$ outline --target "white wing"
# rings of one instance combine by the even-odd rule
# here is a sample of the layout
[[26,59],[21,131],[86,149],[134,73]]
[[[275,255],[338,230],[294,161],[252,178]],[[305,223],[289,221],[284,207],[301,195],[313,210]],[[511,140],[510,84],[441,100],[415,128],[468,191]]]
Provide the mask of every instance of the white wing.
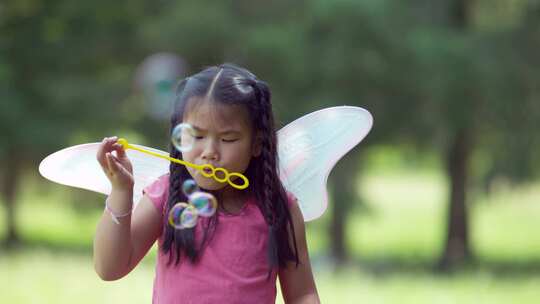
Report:
[[343,106],[323,109],[306,115],[290,123],[278,131],[278,146],[280,177],[286,189],[296,196],[306,222],[320,217],[327,208],[327,179],[330,172],[339,159],[360,142],[369,132],[373,123],[373,118],[369,112],[359,107]]
[[[100,143],[89,143],[70,147],[64,149],[56,152],[46,157],[39,165],[39,171],[43,177],[58,183],[101,193],[108,195],[112,189],[109,181],[102,170],[96,158],[97,153]],[[137,151],[128,149],[126,152],[133,166],[133,172],[135,181],[133,198],[134,203],[137,204],[142,196],[142,189],[151,183],[161,176],[169,172],[169,161],[156,157],[149,156]],[[168,156],[167,152],[139,145],[133,145],[138,147]]]

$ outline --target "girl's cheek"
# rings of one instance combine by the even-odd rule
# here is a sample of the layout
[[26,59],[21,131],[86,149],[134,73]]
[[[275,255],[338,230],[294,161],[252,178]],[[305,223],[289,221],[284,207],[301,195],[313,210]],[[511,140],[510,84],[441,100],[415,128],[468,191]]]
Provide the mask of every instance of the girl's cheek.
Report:
[[194,151],[188,151],[190,152],[186,152],[182,153],[182,158],[186,161],[192,162],[193,158],[194,160],[195,155],[196,154],[192,152]]

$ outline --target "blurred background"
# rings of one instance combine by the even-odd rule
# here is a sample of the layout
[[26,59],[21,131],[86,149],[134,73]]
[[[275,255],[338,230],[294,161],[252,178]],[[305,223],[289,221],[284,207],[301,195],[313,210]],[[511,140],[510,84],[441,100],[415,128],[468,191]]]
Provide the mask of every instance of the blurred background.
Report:
[[52,183],[38,175],[38,164],[45,156],[70,145],[99,141],[106,136],[116,135],[166,151],[169,143],[167,117],[177,81],[206,67],[228,61],[246,67],[271,86],[275,114],[280,127],[305,114],[326,107],[342,105],[360,106],[370,111],[375,119],[373,130],[364,141],[339,162],[329,177],[330,205],[324,216],[307,224],[308,243],[320,296],[324,303],[537,303],[540,292],[540,67],[540,0],[329,0],[217,1],[119,0],[115,1],[5,0],[0,3],[0,299],[1,303],[150,303],[154,272],[155,248],[131,274],[117,282],[102,282],[93,270],[92,241],[97,221],[103,210],[104,196]]

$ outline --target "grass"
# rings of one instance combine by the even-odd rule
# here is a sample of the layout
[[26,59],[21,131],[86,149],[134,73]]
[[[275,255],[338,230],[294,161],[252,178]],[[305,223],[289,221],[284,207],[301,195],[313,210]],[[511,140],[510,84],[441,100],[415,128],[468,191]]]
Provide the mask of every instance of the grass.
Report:
[[[336,272],[326,258],[328,245],[327,229],[329,214],[318,220],[308,223],[308,241],[318,289],[323,302],[328,303],[535,303],[540,295],[540,235],[539,206],[540,185],[534,184],[515,189],[501,188],[488,197],[477,197],[471,204],[471,238],[477,260],[475,264],[454,273],[445,275],[432,272],[430,267],[439,256],[445,229],[446,190],[444,177],[434,172],[426,171],[389,172],[371,173],[362,179],[360,187],[365,207],[351,209],[347,243],[353,258],[344,270]],[[17,219],[19,230],[28,246],[16,250],[0,253],[0,303],[149,303],[151,299],[155,253],[148,255],[138,267],[124,279],[114,282],[102,282],[93,271],[91,252],[92,239],[97,219],[101,212],[103,197],[50,184],[29,184],[19,200]],[[4,209],[0,208],[0,236],[4,235]]]
[[[489,272],[481,271],[470,272],[466,271],[454,275],[440,276],[425,272],[410,272],[400,271],[381,276],[353,269],[336,273],[332,273],[323,269],[317,269],[315,274],[319,292],[324,303],[408,303],[534,303],[540,294],[537,287],[540,282],[538,275],[523,275],[507,277],[499,277]],[[20,251],[16,253],[4,255],[0,259],[0,268],[2,272],[0,279],[0,297],[3,303],[70,303],[75,301],[79,303],[149,303],[151,299],[151,289],[153,278],[153,265],[147,262],[143,263],[125,278],[114,282],[104,282],[99,280],[93,271],[90,256],[65,253],[56,253],[41,249]],[[279,298],[278,303],[283,303]]]

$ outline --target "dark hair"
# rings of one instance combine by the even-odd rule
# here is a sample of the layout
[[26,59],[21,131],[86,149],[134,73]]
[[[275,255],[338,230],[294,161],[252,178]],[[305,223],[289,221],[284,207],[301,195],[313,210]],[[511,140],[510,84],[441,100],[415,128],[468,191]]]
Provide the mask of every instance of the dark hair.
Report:
[[[275,267],[284,267],[289,260],[299,263],[294,228],[287,202],[287,194],[279,178],[277,152],[277,139],[271,103],[271,95],[267,84],[246,69],[230,64],[224,64],[219,66],[207,68],[200,72],[181,81],[178,86],[174,112],[171,117],[171,130],[182,121],[188,102],[198,102],[206,99],[212,102],[230,105],[243,105],[248,111],[255,135],[258,131],[262,136],[262,147],[260,156],[253,158],[244,174],[250,180],[250,186],[244,191],[248,191],[251,196],[256,198],[257,205],[269,227],[268,259],[271,273]],[[218,212],[205,223],[203,228],[204,234],[199,245],[195,243],[194,229],[175,229],[164,220],[164,238],[162,250],[169,255],[169,265],[174,260],[177,265],[181,258],[187,257],[192,262],[196,262],[202,250],[210,240],[218,223]],[[167,213],[176,203],[187,199],[181,189],[182,182],[191,177],[185,167],[171,162],[170,167],[169,196],[166,208]],[[183,155],[171,145],[170,154],[173,158],[181,159]]]

